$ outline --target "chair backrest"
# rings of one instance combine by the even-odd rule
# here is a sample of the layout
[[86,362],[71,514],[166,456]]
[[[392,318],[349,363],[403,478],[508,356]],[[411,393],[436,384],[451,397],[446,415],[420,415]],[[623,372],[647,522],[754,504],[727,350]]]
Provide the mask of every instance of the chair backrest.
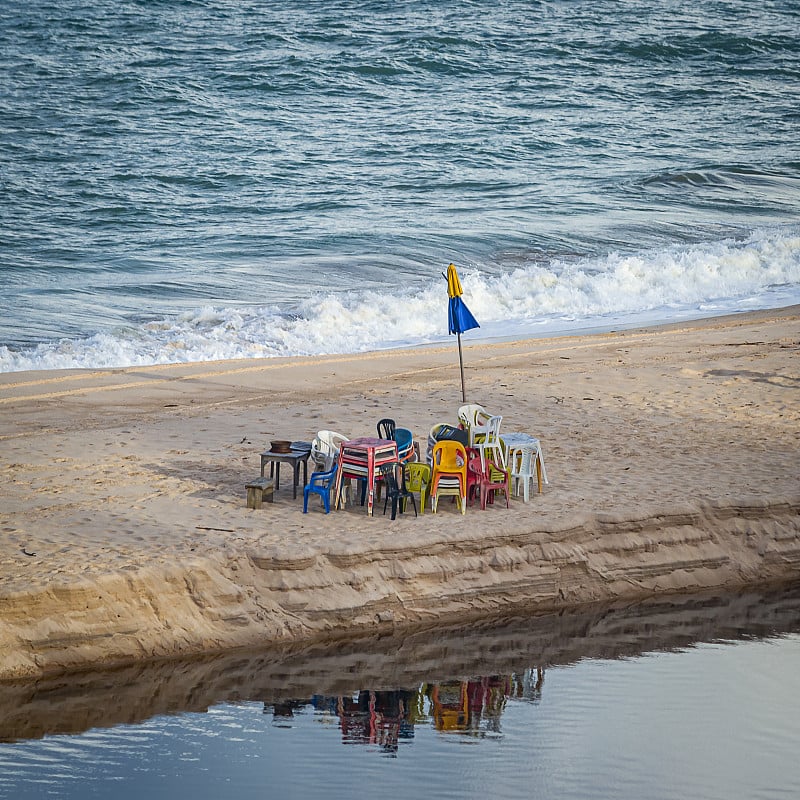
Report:
[[486,471],[488,480],[492,483],[503,483],[510,477],[508,472],[502,464],[497,464],[491,459],[487,459],[487,467]]
[[466,404],[459,407],[457,416],[460,422],[468,429],[477,424],[483,424],[488,420],[491,415],[486,411],[484,407],[478,404]]
[[389,440],[394,439],[395,435],[396,424],[394,420],[389,418],[383,418],[377,424],[377,429],[378,437],[382,439]]
[[531,477],[535,475],[535,467],[536,463],[537,449],[532,447],[523,446],[514,448],[511,454],[512,458],[509,466],[509,470],[513,475],[521,477]]
[[467,468],[469,472],[479,477],[483,475],[483,469],[480,455],[472,451],[468,458]]
[[402,474],[402,464],[399,462],[390,462],[380,466],[380,472],[384,482],[387,494],[390,497],[399,493],[401,484],[398,479],[398,473]]
[[405,428],[396,428],[393,437],[397,443],[399,460],[404,461],[413,451],[414,444],[413,439],[413,435],[411,431]]
[[433,449],[433,472],[457,472],[466,475],[467,463],[467,454],[465,446],[458,441],[450,440],[443,440],[436,443]]
[[426,460],[430,465],[432,462],[432,455],[434,446],[439,439],[439,434],[442,428],[448,424],[446,423],[437,423],[431,427],[428,438],[426,453]]
[[410,462],[405,465],[406,486],[411,491],[421,491],[423,487],[429,485],[431,478],[431,469],[428,464],[421,462]]
[[314,464],[322,471],[329,471],[336,461],[339,451],[339,445],[345,441],[349,441],[348,437],[334,431],[326,430],[320,430],[312,442],[311,457]]
[[486,432],[486,438],[485,440],[487,444],[495,445],[500,443],[500,437],[499,433],[502,420],[502,416],[491,416],[485,424]]
[[331,488],[335,480],[338,464],[335,460],[330,470],[322,471],[317,471],[311,474],[309,482],[325,488]]

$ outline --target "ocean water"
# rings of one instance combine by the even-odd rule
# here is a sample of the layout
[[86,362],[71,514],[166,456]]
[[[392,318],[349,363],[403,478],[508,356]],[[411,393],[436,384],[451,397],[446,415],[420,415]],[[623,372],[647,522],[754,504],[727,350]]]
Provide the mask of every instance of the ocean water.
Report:
[[464,338],[546,335],[776,307],[800,302],[800,5],[794,0],[507,1],[494,3],[413,0],[399,4],[340,0],[3,0],[0,28],[0,371],[109,366],[360,351],[448,339],[444,271],[451,261],[460,268],[466,301],[482,326]]

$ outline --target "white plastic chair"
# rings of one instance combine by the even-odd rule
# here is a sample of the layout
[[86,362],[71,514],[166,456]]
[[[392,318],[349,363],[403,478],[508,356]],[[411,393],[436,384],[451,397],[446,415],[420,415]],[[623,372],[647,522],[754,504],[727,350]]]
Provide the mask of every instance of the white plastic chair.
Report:
[[530,495],[530,484],[535,478],[540,494],[542,490],[542,482],[548,483],[541,446],[538,439],[531,437],[524,444],[513,446],[509,449],[508,459],[509,467],[509,474],[512,481],[512,493],[518,497],[522,487],[523,502],[528,502]]
[[486,454],[488,453],[493,457],[494,463],[506,470],[506,459],[503,445],[500,438],[500,425],[502,421],[502,416],[496,415],[489,418],[485,425],[475,425],[470,430],[470,446],[478,450],[480,454],[482,469],[485,470]]
[[460,422],[468,432],[474,425],[483,425],[488,421],[491,416],[484,407],[478,404],[465,404],[458,409],[457,416]]
[[348,437],[334,431],[326,430],[320,430],[312,441],[312,445],[310,457],[317,470],[323,472],[327,472],[332,468],[338,457],[340,444],[345,441],[349,441]]

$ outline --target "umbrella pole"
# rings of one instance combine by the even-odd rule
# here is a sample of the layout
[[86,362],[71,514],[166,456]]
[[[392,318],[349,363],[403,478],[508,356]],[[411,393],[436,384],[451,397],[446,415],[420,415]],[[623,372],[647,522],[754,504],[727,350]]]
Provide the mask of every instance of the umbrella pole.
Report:
[[462,390],[462,402],[466,404],[465,383],[463,361],[462,347],[461,340],[461,333],[458,333],[457,336],[459,356],[460,370]]

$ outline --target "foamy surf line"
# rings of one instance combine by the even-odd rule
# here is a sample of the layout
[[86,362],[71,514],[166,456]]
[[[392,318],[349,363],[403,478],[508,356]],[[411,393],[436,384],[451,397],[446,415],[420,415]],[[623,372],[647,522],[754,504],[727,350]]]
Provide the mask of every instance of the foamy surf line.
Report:
[[[466,335],[472,341],[514,337],[547,337],[568,333],[680,321],[740,312],[783,307],[800,303],[800,228],[756,231],[744,239],[675,246],[638,253],[531,264],[500,275],[489,275],[469,266],[461,268],[464,299],[482,326]],[[170,318],[98,332],[81,339],[61,339],[18,350],[0,346],[0,372],[81,368],[104,368],[241,359],[345,354],[435,343],[448,340],[445,283],[438,279],[415,291],[317,292],[291,309],[274,306],[220,308],[206,307]]]

